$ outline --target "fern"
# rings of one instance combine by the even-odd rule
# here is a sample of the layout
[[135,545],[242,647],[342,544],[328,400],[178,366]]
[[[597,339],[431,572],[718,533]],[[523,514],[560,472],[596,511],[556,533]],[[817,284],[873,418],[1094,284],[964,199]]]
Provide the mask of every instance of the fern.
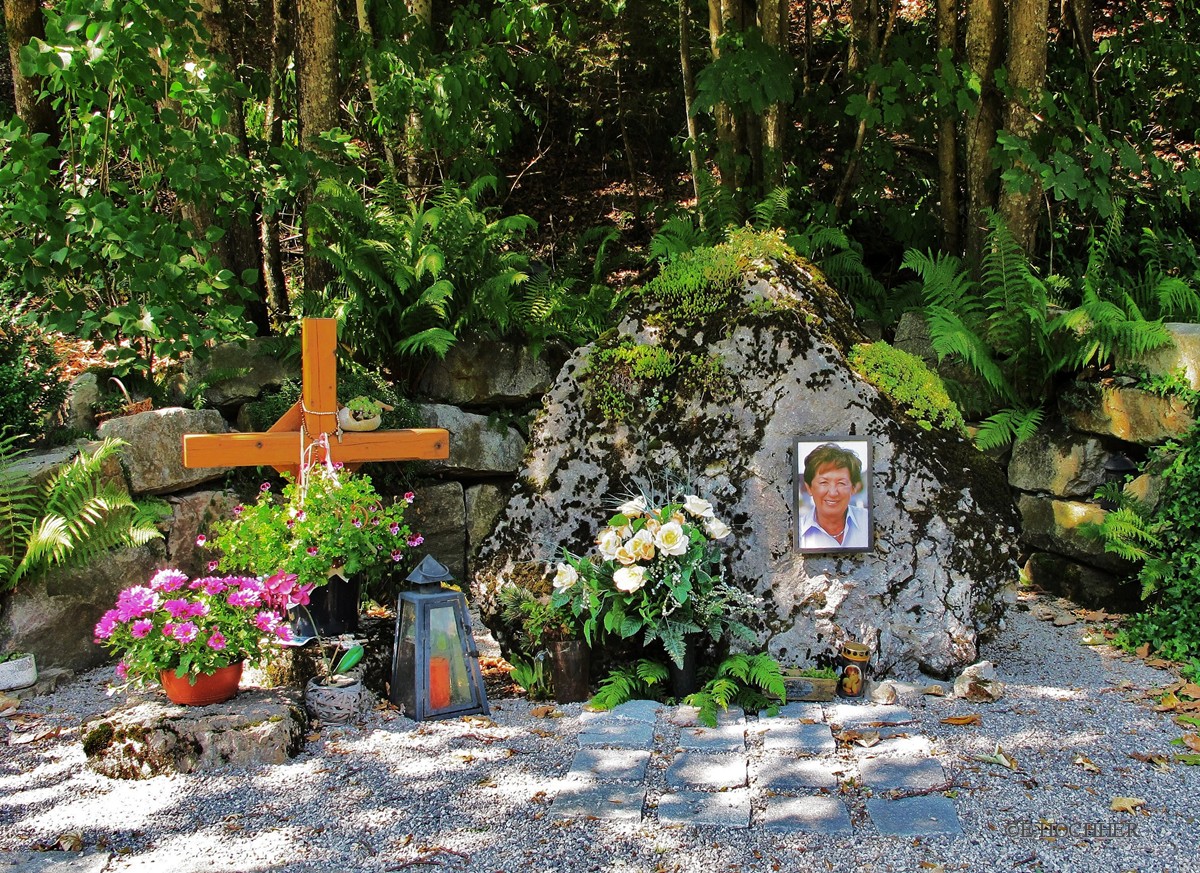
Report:
[[768,709],[776,712],[780,701],[786,702],[786,689],[778,662],[767,654],[732,654],[719,664],[713,677],[698,691],[686,697],[684,703],[698,707],[700,721],[711,727],[716,727],[717,709],[726,710],[733,704],[748,710]]
[[634,699],[659,699],[662,685],[666,682],[669,674],[667,668],[660,663],[647,659],[640,659],[631,667],[616,668],[602,681],[596,694],[589,702],[589,707],[599,710],[610,710],[621,704]]
[[648,259],[652,261],[665,262],[676,256],[712,242],[708,235],[697,227],[688,216],[674,216],[666,221],[651,240],[648,251]]
[[41,489],[21,485],[12,465],[15,459],[8,440],[0,444],[0,515],[5,521],[4,555],[0,562],[0,590],[11,590],[26,576],[56,566],[81,566],[111,548],[142,545],[162,535],[155,526],[164,514],[158,505],[135,503],[127,493],[102,479],[103,466],[117,455],[124,442],[109,438],[92,452],[83,452],[58,470]]

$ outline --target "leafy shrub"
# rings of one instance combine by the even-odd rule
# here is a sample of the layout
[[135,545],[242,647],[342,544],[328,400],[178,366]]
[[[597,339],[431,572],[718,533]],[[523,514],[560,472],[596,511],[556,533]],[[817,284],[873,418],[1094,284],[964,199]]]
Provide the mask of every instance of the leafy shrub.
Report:
[[644,658],[638,660],[635,665],[616,668],[600,683],[600,687],[596,694],[589,702],[588,707],[598,710],[609,710],[632,699],[661,699],[663,686],[669,675],[667,667],[659,662]]
[[46,416],[58,407],[66,398],[68,386],[61,378],[61,361],[50,339],[38,329],[15,321],[0,325],[0,419],[16,433],[24,434],[31,441],[46,435]]
[[1161,494],[1153,509],[1116,486],[1107,486],[1096,496],[1116,500],[1117,508],[1107,513],[1098,531],[1105,541],[1106,550],[1141,564],[1138,576],[1148,608],[1128,619],[1116,638],[1117,643],[1133,650],[1146,643],[1165,658],[1185,662],[1189,674],[1200,679],[1200,428],[1194,428],[1178,443],[1170,443],[1154,452],[1150,464],[1163,464]]
[[919,426],[926,430],[936,427],[961,433],[965,432],[965,424],[957,406],[949,396],[939,376],[930,370],[920,358],[879,341],[871,344],[857,344],[850,350],[849,363],[871,384],[901,405]]

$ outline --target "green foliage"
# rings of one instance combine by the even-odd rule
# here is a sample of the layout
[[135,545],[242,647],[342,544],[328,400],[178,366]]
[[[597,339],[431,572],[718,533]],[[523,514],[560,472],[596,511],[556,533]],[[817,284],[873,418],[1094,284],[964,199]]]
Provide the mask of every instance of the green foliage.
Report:
[[1162,398],[1174,398],[1192,410],[1200,409],[1200,392],[1193,388],[1184,367],[1169,374],[1151,374],[1143,368],[1138,374],[1137,388]]
[[548,642],[578,639],[581,632],[575,617],[567,605],[556,605],[548,595],[540,596],[520,585],[510,585],[501,591],[498,598],[502,608],[502,616],[506,621],[520,625],[527,644],[523,648],[531,652],[540,651]]
[[886,329],[895,323],[904,310],[911,307],[913,294],[907,286],[889,291],[864,264],[864,248],[841,228],[812,225],[801,231],[789,234],[786,240],[796,253],[817,265],[832,286],[842,292],[854,307],[856,317],[861,320],[872,321]]
[[661,346],[641,344],[626,336],[613,346],[594,349],[583,375],[591,402],[605,419],[616,422],[626,419],[634,410],[639,401],[652,409],[662,405],[671,398],[661,383],[675,373],[676,365],[673,355]]
[[0,326],[0,420],[14,432],[28,435],[30,443],[46,435],[48,415],[59,407],[66,398],[68,387],[61,374],[61,362],[49,337],[36,328],[13,320]]
[[698,691],[685,697],[683,703],[699,707],[699,719],[711,728],[717,725],[717,709],[726,710],[732,705],[737,705],[748,711],[767,709],[773,713],[778,711],[778,704],[786,702],[786,690],[779,664],[767,654],[732,654],[717,666],[714,676]]
[[610,710],[630,700],[639,699],[660,699],[663,692],[663,686],[669,675],[667,667],[659,662],[643,658],[638,660],[634,665],[616,668],[602,681],[596,694],[588,703],[589,708],[597,710]]
[[[109,339],[111,362],[120,374],[136,368],[148,371],[154,359],[202,349],[208,342],[247,335],[243,303],[250,297],[242,278],[223,268],[215,251],[225,223],[249,216],[252,204],[244,194],[255,187],[251,166],[227,122],[232,104],[245,98],[245,91],[209,57],[199,6],[186,0],[100,4],[86,0],[67,0],[44,10],[47,36],[20,49],[21,71],[38,77],[61,116],[63,145],[56,149],[43,134],[30,135],[16,118],[0,126],[0,294],[9,300],[31,298],[49,327],[79,336]],[[164,200],[196,207],[190,215],[209,215],[213,221],[203,228],[162,208]]]
[[[351,361],[341,360],[338,366],[338,392],[340,400],[365,396],[392,406],[392,410],[383,410],[381,427],[387,429],[415,427],[418,421],[416,408],[412,402],[403,396],[376,374]],[[251,425],[255,431],[265,431],[301,398],[302,385],[299,380],[287,379],[276,389],[265,393],[262,398],[248,405],[248,413]]]
[[903,407],[914,421],[926,431],[935,427],[960,433],[965,433],[965,424],[957,407],[946,392],[945,387],[938,375],[930,370],[920,358],[880,341],[872,344],[857,344],[850,351],[849,362],[866,380]]
[[103,466],[117,455],[124,442],[109,438],[92,451],[84,451],[62,466],[42,487],[35,486],[15,466],[24,451],[16,447],[19,438],[9,435],[0,439],[0,592],[14,589],[23,578],[56,567],[81,566],[111,548],[139,546],[162,536],[155,524],[170,513],[161,502],[135,503],[124,490],[103,478]]
[[530,699],[550,699],[553,695],[551,684],[551,677],[546,668],[546,660],[543,652],[529,662],[516,659],[511,660],[512,668],[510,675],[511,680],[524,689]]
[[1200,668],[1200,428],[1193,428],[1180,443],[1170,443],[1152,453],[1150,467],[1162,466],[1160,495],[1153,510],[1131,495],[1109,485],[1096,496],[1115,501],[1117,508],[1107,513],[1097,532],[1104,538],[1105,550],[1141,564],[1138,576],[1147,605],[1144,611],[1130,617],[1119,632],[1115,642],[1132,650],[1146,643],[1163,657],[1190,664],[1193,672]]
[[776,47],[765,44],[758,28],[749,28],[743,31],[728,31],[720,38],[720,56],[699,72],[696,78],[697,97],[692,110],[697,113],[714,113],[718,105],[724,104],[735,111],[746,110],[758,115],[775,103],[790,104],[794,98],[792,75],[793,63],[791,57]]

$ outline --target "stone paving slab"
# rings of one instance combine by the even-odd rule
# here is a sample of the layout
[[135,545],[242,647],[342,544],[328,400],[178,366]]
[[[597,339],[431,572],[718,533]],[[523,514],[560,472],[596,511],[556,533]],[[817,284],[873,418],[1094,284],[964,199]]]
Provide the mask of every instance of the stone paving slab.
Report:
[[787,718],[820,722],[824,721],[824,711],[822,705],[817,702],[792,702],[780,707],[776,716],[772,717],[768,710],[760,710],[758,714],[760,720],[768,723],[774,718]]
[[569,787],[558,794],[553,801],[551,811],[555,818],[577,818],[590,816],[602,819],[640,820],[645,791],[642,786],[581,783],[578,787]]
[[627,718],[609,718],[587,721],[577,741],[581,747],[598,747],[648,749],[653,745],[655,724]]
[[639,783],[643,781],[651,754],[648,750],[591,748],[584,748],[577,751],[567,776],[568,778],[601,782],[630,782]]
[[662,823],[748,828],[750,824],[751,807],[749,790],[740,790],[717,792],[685,791],[661,795],[657,807],[659,818]]
[[729,724],[714,728],[702,727],[682,728],[677,746],[683,749],[712,752],[745,750],[745,725]]
[[[682,705],[677,707],[666,716],[666,720],[681,727],[697,727],[704,726],[699,717],[700,707]],[[718,710],[716,717],[717,726],[744,725],[746,720],[744,709],[735,706],[725,710]]]
[[793,792],[806,791],[813,788],[832,788],[854,768],[834,758],[811,758],[799,759],[778,755],[765,755],[761,761],[757,784],[760,788],[780,792]]
[[645,700],[631,700],[617,706],[608,713],[612,716],[636,720],[653,724],[657,718],[659,711],[663,709],[663,705],[657,701]]
[[768,798],[760,823],[769,830],[817,833],[851,833],[853,829],[847,808],[839,799],[821,796],[789,797],[776,796]]
[[867,811],[881,834],[908,837],[942,834],[956,835],[961,833],[961,826],[953,802],[944,796],[920,796],[893,800],[875,798],[867,801]]
[[863,759],[859,763],[859,777],[861,784],[872,788],[888,790],[893,789],[918,790],[927,789],[943,784],[946,780],[945,772],[936,760],[929,758],[897,758],[880,757]]
[[748,778],[748,758],[744,755],[718,755],[695,752],[686,752],[677,756],[665,772],[666,785],[673,789],[690,788],[714,790],[723,790],[747,786]]
[[833,753],[836,747],[830,727],[824,724],[810,724],[789,721],[770,723],[763,735],[763,748],[767,751],[779,751],[813,755]]
[[840,726],[845,729],[870,727],[876,723],[891,725],[909,724],[914,720],[910,711],[898,705],[854,704],[837,704],[826,710],[826,721]]
[[871,747],[864,747],[857,744],[851,744],[851,750],[858,757],[901,756],[913,757],[928,756],[932,755],[931,744],[925,736],[909,736],[905,735],[884,739]]
[[7,873],[101,873],[109,863],[110,856],[108,852],[78,853],[60,851],[34,852],[19,851],[15,852],[0,851],[0,871]]

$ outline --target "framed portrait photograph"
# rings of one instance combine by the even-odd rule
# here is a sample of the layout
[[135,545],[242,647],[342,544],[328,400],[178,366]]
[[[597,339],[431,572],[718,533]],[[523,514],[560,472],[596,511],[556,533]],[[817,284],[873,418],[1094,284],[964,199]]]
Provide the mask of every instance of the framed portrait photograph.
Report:
[[870,442],[865,438],[844,436],[796,437],[793,454],[795,466],[793,471],[795,518],[793,532],[795,549],[809,553],[869,551],[873,544],[870,474],[871,466]]

